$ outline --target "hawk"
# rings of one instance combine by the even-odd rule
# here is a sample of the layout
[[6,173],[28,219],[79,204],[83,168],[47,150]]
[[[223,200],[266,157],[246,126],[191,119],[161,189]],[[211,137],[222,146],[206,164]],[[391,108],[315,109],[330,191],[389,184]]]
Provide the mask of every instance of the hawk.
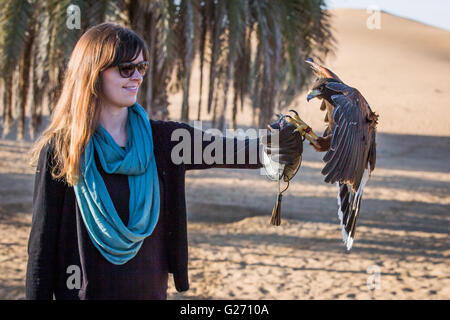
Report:
[[307,101],[316,98],[322,100],[321,110],[326,111],[325,121],[328,125],[322,137],[318,137],[312,132],[311,128],[302,121],[296,112],[291,121],[297,125],[297,130],[308,139],[317,151],[326,152],[323,158],[325,165],[322,171],[325,182],[336,184],[339,189],[337,197],[339,218],[342,229],[343,240],[348,250],[352,247],[356,229],[364,188],[376,164],[376,128],[378,121],[378,115],[373,112],[366,100],[358,90],[345,84],[337,75],[330,70],[314,62],[312,58],[308,58],[305,62],[309,64],[317,78],[307,96]]

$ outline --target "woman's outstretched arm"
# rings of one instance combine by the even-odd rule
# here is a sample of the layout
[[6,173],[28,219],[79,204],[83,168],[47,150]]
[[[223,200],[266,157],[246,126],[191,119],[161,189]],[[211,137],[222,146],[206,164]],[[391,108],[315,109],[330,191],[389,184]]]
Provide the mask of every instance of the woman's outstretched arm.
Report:
[[169,131],[171,134],[171,156],[172,163],[184,165],[186,170],[216,168],[230,168],[257,169],[262,167],[260,151],[261,149],[260,140],[255,131],[253,135],[242,138],[224,136],[223,134],[211,134],[210,132],[199,129],[183,123],[169,121],[167,124],[171,126]]
[[302,154],[302,142],[298,134],[293,134],[294,126],[290,124],[286,125],[278,131],[270,132],[267,130],[260,131],[255,129],[248,129],[243,137],[225,136],[217,130],[217,134],[212,134],[199,128],[195,128],[187,124],[170,121],[166,123],[170,128],[170,148],[171,152],[170,156],[173,163],[185,165],[185,170],[215,168],[228,168],[257,169],[269,164],[262,160],[263,156],[262,148],[270,149],[269,153],[272,160],[281,164],[290,164],[298,161],[298,156]]

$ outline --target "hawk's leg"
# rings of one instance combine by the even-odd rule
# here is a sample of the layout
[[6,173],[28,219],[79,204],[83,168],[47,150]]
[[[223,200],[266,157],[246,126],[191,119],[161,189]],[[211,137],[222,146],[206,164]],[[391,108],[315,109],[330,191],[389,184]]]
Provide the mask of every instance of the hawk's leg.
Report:
[[287,115],[286,117],[288,122],[293,123],[296,127],[295,131],[293,132],[298,131],[302,137],[304,137],[314,146],[320,147],[319,146],[317,141],[319,138],[313,131],[310,126],[303,121],[299,116],[297,112],[293,110],[289,110],[295,114],[293,116]]
[[316,144],[313,144],[311,143],[315,150],[319,152],[325,152],[329,150],[330,149],[332,134],[327,135],[329,136],[323,137],[318,137],[316,140]]
[[325,137],[319,137],[312,131],[311,127],[304,122],[299,116],[295,110],[289,110],[295,114],[293,116],[287,115],[287,120],[291,123],[295,124],[297,128],[293,131],[298,131],[301,135],[305,137],[315,149],[316,151],[320,152],[324,152],[329,150],[331,142],[332,134],[330,134]]

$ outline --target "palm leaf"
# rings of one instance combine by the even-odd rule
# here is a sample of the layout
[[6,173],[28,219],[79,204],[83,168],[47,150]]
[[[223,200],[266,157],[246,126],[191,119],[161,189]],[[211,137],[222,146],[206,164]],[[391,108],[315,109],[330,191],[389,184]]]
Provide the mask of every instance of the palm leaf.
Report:
[[30,25],[30,20],[32,13],[33,6],[29,1],[19,0],[9,0],[3,5],[1,10],[0,27],[1,44],[0,55],[0,69],[2,74],[7,74],[11,72],[15,65],[17,65],[17,59],[20,57],[28,37],[28,29]]

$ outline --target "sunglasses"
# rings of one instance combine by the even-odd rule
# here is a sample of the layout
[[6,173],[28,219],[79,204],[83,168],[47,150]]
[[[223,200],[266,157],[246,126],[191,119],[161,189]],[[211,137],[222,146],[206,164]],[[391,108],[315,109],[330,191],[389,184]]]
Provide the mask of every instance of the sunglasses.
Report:
[[145,75],[148,68],[149,63],[147,61],[143,61],[136,64],[131,62],[125,62],[118,64],[119,74],[120,72],[121,77],[126,78],[128,78],[132,76],[137,68],[140,74],[143,76]]

